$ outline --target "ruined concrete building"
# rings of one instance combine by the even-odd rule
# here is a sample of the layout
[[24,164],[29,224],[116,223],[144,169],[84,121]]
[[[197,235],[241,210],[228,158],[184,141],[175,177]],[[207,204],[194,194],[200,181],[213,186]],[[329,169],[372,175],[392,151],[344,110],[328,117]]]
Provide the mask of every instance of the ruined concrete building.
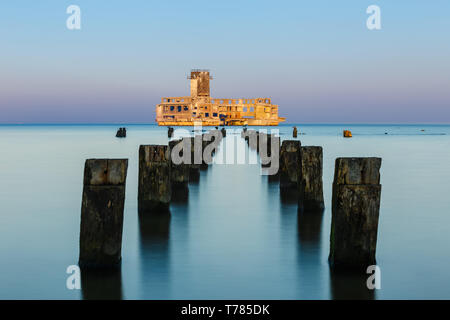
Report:
[[212,78],[209,71],[205,70],[192,70],[189,77],[190,81],[191,92],[190,96],[178,97],[162,97],[161,103],[156,106],[156,120],[160,126],[188,126],[199,125],[208,126],[231,125],[275,126],[286,119],[278,116],[278,105],[271,104],[271,98],[235,99],[219,99],[210,97],[210,81]]

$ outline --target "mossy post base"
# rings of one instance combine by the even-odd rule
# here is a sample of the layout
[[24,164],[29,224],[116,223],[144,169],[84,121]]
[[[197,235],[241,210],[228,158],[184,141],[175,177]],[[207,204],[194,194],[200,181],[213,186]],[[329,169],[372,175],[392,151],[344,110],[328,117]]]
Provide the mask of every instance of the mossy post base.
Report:
[[79,265],[83,268],[107,268],[119,266],[121,259],[121,253],[123,222],[123,216],[125,196],[125,186],[127,171],[128,159],[88,159],[85,163],[81,216],[80,235],[80,246]]

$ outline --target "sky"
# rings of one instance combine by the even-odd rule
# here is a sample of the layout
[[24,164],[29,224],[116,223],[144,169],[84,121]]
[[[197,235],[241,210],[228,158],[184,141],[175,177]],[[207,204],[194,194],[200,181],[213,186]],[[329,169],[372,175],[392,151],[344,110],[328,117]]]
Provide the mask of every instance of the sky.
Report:
[[[153,123],[155,118],[155,107],[163,96],[189,96],[188,74],[192,68],[209,68],[214,78],[211,84],[211,96],[218,98],[243,98],[270,97],[279,107],[279,115],[294,123],[450,123],[450,0],[342,0],[286,1],[218,0],[163,1],[135,0],[131,1],[53,0],[30,1],[16,0],[0,2],[0,123]],[[66,26],[68,5],[78,5],[81,10],[81,30],[69,30]],[[368,5],[378,5],[381,10],[381,30],[369,30],[366,26]]]

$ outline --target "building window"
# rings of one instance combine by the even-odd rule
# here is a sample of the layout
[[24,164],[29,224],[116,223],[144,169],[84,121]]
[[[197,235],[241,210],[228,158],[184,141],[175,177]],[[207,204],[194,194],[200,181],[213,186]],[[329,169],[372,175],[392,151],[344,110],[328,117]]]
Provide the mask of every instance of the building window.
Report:
[[170,106],[170,111],[174,111],[175,106],[174,108],[174,106]]
[[213,117],[217,117],[219,115],[217,113],[213,113]]
[[181,106],[178,106],[178,112],[181,112],[182,108]]
[[184,111],[188,111],[189,108],[186,106],[184,107]]
[[209,113],[205,113],[205,117],[209,117]]

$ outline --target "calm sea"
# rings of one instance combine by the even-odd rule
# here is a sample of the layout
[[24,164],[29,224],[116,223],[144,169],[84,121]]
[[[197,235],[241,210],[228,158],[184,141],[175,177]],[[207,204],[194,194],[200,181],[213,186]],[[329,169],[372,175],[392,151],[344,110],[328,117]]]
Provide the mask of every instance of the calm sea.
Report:
[[[137,211],[138,148],[140,144],[167,144],[167,128],[150,125],[128,125],[127,139],[114,138],[118,125],[60,126],[0,126],[0,299],[72,299],[95,298],[152,299],[330,299],[337,298],[396,299],[450,299],[450,126],[431,125],[298,125],[302,144],[324,146],[324,191],[326,210],[321,214],[298,216],[296,204],[280,198],[279,186],[260,174],[260,165],[214,165],[201,173],[200,181],[189,185],[189,199],[172,204],[170,219],[140,221]],[[366,275],[337,275],[330,273],[328,262],[331,209],[331,192],[335,157],[342,156],[377,156],[383,159],[381,173],[382,194],[377,252],[377,262],[381,270],[381,289],[374,292],[365,289]],[[67,290],[66,285],[68,265],[77,264],[83,170],[85,158],[129,158],[125,205],[121,271],[111,273],[83,275],[83,290]],[[283,139],[291,137],[292,125],[277,126]],[[352,129],[353,139],[342,139],[342,129]],[[241,139],[228,131],[227,139]]]

